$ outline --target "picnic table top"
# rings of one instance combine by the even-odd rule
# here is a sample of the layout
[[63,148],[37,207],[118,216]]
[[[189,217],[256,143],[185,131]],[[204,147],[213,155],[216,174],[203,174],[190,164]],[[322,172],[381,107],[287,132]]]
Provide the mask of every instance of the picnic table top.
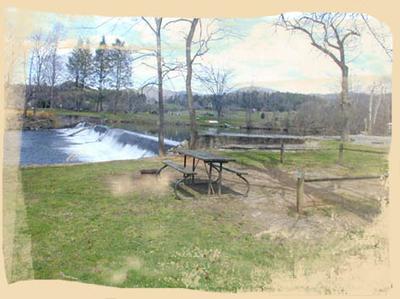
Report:
[[178,149],[177,152],[184,155],[193,157],[206,162],[215,162],[224,163],[232,161],[236,161],[235,160],[234,158],[227,157],[223,157],[206,151],[192,150],[182,149]]

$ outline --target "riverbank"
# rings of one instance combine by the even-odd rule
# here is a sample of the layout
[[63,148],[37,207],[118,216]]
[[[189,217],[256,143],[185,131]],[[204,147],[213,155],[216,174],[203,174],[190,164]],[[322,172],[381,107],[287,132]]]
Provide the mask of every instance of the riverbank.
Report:
[[[119,113],[115,114],[107,112],[80,112],[68,110],[52,109],[35,109],[37,111],[29,110],[25,119],[22,116],[22,111],[9,109],[6,111],[7,129],[20,129],[31,130],[57,128],[61,128],[75,125],[80,122],[87,122],[95,124],[115,125],[116,124],[133,124],[153,126],[158,123],[158,115],[153,113],[140,112],[136,113]],[[165,113],[165,126],[189,126],[189,120],[187,112],[181,112]],[[201,126],[217,126],[219,125],[209,123],[208,120],[214,118],[210,116],[208,118],[200,117],[198,119],[198,124]]]
[[[69,110],[55,109],[36,109],[36,111],[29,110],[27,119],[22,119],[22,110],[6,110],[7,118],[7,128],[12,129],[30,129],[35,130],[39,129],[58,128],[75,124],[79,122],[85,121],[97,124],[117,125],[132,124],[154,127],[158,122],[158,114],[147,112],[126,113],[94,112],[81,112]],[[198,127],[211,128],[234,128],[237,130],[249,130],[273,132],[290,133],[287,128],[266,126],[260,112],[254,112],[252,124],[249,128],[246,125],[246,116],[245,111],[230,111],[224,115],[221,123],[216,122],[216,118],[211,110],[198,110],[196,119]],[[165,113],[165,126],[188,127],[190,126],[188,111],[170,111]]]

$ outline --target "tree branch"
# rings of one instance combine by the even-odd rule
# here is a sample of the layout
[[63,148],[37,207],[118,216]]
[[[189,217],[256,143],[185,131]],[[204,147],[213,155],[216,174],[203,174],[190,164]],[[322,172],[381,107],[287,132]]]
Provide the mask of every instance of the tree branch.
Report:
[[146,22],[149,27],[153,32],[155,34],[157,34],[157,32],[151,24],[145,17],[141,17],[143,21],[144,20]]

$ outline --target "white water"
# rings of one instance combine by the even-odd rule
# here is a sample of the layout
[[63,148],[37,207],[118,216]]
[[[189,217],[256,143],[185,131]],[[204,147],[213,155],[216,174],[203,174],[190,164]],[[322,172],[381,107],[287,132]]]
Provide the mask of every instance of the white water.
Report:
[[[109,129],[105,132],[96,131],[93,127],[85,127],[85,124],[82,123],[73,128],[63,129],[58,130],[63,138],[67,141],[68,145],[62,149],[68,155],[67,162],[96,162],[118,160],[139,159],[141,158],[155,156],[157,149],[157,137],[152,136],[129,131],[120,129]],[[180,143],[166,138],[165,143],[168,146],[174,146]],[[126,137],[122,140],[128,139],[129,142],[121,142],[121,137]]]

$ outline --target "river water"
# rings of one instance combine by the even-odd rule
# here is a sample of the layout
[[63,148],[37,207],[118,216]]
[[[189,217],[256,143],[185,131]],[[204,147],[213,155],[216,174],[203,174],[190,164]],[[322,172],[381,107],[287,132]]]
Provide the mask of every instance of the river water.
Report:
[[[142,127],[131,124],[117,128],[113,128],[97,125],[90,125],[86,123],[80,123],[72,128],[31,131],[6,131],[4,141],[4,159],[5,165],[20,166],[67,163],[100,162],[104,161],[138,159],[158,155],[157,127]],[[165,145],[168,149],[189,138],[189,132],[187,127],[171,126],[166,128],[165,135]],[[370,136],[352,135],[353,142],[362,144],[380,146],[389,146],[391,140],[389,136]],[[202,133],[228,133],[232,130],[226,129],[219,130],[211,129],[202,129]],[[263,132],[241,132],[237,129],[234,133],[263,134]]]
[[[127,130],[120,128],[111,128],[98,125],[94,126],[83,123],[81,123],[72,128],[31,131],[13,132],[7,132],[5,142],[6,151],[5,160],[9,156],[19,147],[19,165],[24,166],[42,164],[93,162],[119,160],[136,159],[158,155],[158,144],[156,136],[144,133]],[[183,139],[175,140],[167,138],[164,145],[168,149],[179,144]],[[14,146],[14,149],[7,143],[18,142],[20,146]],[[7,156],[7,147],[9,148]]]
[[[125,124],[117,128],[108,127],[99,125],[91,125],[82,122],[72,128],[31,131],[7,131],[5,138],[5,163],[24,166],[33,165],[68,163],[95,162],[118,160],[139,159],[145,157],[149,157],[158,155],[157,126],[139,126],[135,124]],[[177,145],[181,142],[189,138],[189,128],[185,126],[170,126],[165,128],[165,145],[167,149]],[[219,129],[208,128],[200,130],[203,132],[213,133],[229,131],[229,129]]]

